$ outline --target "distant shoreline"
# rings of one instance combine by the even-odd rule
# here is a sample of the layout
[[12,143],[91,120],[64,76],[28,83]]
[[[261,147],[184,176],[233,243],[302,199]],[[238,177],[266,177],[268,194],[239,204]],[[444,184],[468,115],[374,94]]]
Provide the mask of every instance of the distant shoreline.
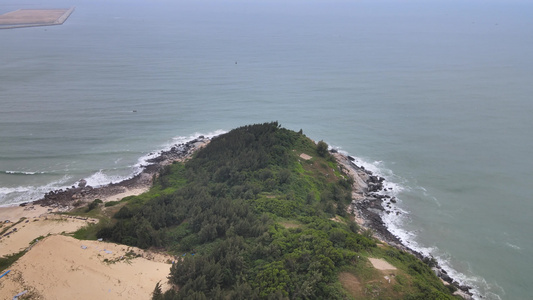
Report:
[[0,15],[0,29],[10,29],[32,27],[62,25],[70,16],[74,11],[76,7],[72,7],[68,9],[21,9]]

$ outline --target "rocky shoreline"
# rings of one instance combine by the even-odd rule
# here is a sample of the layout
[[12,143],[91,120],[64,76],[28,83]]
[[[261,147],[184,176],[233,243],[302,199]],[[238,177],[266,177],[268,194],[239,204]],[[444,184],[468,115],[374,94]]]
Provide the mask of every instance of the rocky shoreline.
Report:
[[148,160],[148,165],[144,166],[142,171],[138,174],[130,178],[117,183],[112,183],[99,187],[92,187],[87,184],[86,180],[81,179],[77,186],[73,186],[69,188],[52,191],[44,195],[44,197],[31,203],[23,203],[19,206],[36,205],[47,206],[57,208],[61,211],[67,211],[76,205],[86,203],[97,199],[108,198],[123,193],[128,190],[137,189],[148,189],[152,184],[154,178],[164,166],[168,165],[175,161],[185,160],[191,156],[194,152],[208,143],[211,139],[201,136],[193,140],[183,144],[177,144],[173,146],[168,150],[159,152],[154,158]]
[[396,199],[384,194],[385,190],[384,183],[385,179],[375,175],[370,171],[361,166],[356,165],[353,157],[341,154],[333,149],[332,153],[343,168],[345,172],[351,175],[354,179],[352,199],[354,199],[350,208],[350,212],[354,214],[359,224],[366,228],[371,229],[376,237],[380,240],[392,246],[410,253],[426,263],[431,262],[432,268],[436,275],[445,282],[456,287],[458,290],[456,293],[465,299],[472,299],[473,294],[470,291],[471,287],[462,285],[449,276],[445,270],[435,261],[433,257],[428,257],[404,245],[401,240],[389,231],[381,216],[384,213],[392,213],[385,209],[396,203]]
[[[19,206],[38,205],[56,208],[60,211],[67,211],[80,204],[87,203],[96,199],[106,198],[123,193],[128,190],[143,188],[147,190],[152,184],[154,178],[164,166],[168,165],[175,161],[182,161],[188,158],[196,151],[208,144],[211,139],[202,136],[183,144],[176,144],[168,150],[159,152],[154,158],[148,160],[148,165],[144,166],[141,172],[129,179],[99,187],[92,187],[86,184],[85,180],[81,179],[77,186],[73,186],[64,190],[60,189],[45,194],[43,198],[30,203],[24,203]],[[350,174],[354,180],[352,198],[354,199],[349,211],[355,216],[359,224],[366,228],[371,229],[378,239],[396,248],[409,252],[425,262],[431,261],[435,262],[432,257],[427,257],[403,244],[400,239],[391,233],[383,221],[381,215],[386,212],[386,208],[396,203],[396,199],[384,194],[384,179],[361,166],[356,165],[353,157],[341,154],[332,149],[332,153],[346,173]],[[450,277],[439,265],[435,263],[434,271],[436,275],[444,281],[456,287],[459,295],[466,299],[472,299],[471,287],[461,285]]]

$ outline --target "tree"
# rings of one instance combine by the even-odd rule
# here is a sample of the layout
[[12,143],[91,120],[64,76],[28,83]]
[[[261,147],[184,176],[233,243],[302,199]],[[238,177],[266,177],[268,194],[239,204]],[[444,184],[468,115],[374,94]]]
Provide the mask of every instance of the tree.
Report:
[[160,280],[156,285],[152,294],[152,300],[161,300],[163,299],[163,295],[161,287]]
[[316,150],[319,156],[324,157],[326,157],[328,153],[328,145],[322,140],[318,142],[317,146],[317,150]]

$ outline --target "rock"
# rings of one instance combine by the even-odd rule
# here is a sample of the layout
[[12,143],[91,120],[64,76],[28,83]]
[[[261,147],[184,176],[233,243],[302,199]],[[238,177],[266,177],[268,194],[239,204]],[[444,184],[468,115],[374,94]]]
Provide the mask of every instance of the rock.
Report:
[[85,179],[81,179],[78,184],[78,187],[84,188],[87,184],[87,181]]
[[469,287],[461,285],[458,285],[457,287],[464,292],[468,293],[469,291]]
[[449,283],[452,283],[453,281],[453,279],[446,274],[441,273],[441,276],[440,277],[445,281]]

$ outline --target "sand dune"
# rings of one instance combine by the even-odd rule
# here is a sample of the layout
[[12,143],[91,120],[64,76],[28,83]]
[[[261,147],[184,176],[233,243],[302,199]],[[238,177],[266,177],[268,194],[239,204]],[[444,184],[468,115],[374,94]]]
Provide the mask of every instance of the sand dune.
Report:
[[[11,272],[0,280],[1,299],[10,299],[19,292],[26,290],[32,295],[32,299],[149,299],[152,292],[157,282],[165,283],[171,265],[167,261],[172,257],[145,252],[137,248],[111,243],[78,240],[71,237],[59,235],[52,235],[40,241],[11,267]],[[125,255],[130,251],[134,251],[135,255]],[[145,257],[135,257],[138,253]]]
[[[83,220],[63,216],[48,215],[38,218],[27,219],[18,224],[11,227],[7,232],[13,232],[7,236],[3,236],[0,239],[0,256],[3,256],[16,253],[27,248],[32,241],[39,237],[44,237],[50,234],[59,234],[65,232],[72,232],[90,223],[95,223],[98,221],[93,219]],[[16,228],[16,232],[12,230]]]

